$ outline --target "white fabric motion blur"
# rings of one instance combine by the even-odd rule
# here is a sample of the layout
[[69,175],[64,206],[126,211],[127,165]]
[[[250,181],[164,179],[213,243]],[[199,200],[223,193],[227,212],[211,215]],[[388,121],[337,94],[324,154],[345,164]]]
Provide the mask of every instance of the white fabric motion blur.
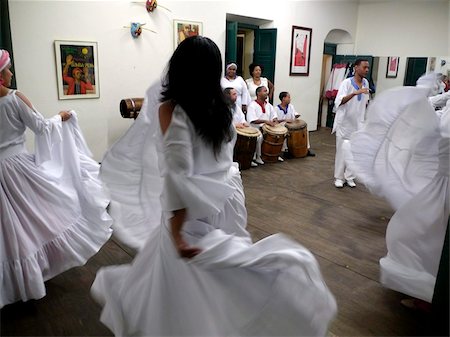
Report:
[[[59,115],[47,120],[38,112],[30,109],[12,90],[9,95],[0,98],[0,255],[1,262],[0,277],[0,307],[20,300],[39,299],[46,295],[44,282],[72,267],[82,265],[101,248],[111,235],[111,219],[106,212],[108,202],[98,178],[99,165],[93,160],[78,126],[76,113],[72,111],[72,118],[63,124]],[[36,155],[28,154],[24,146],[24,133],[27,126],[36,134]]]
[[[211,150],[195,132],[194,127],[183,110],[178,106],[174,109],[171,124],[163,137],[159,127],[157,98],[160,88],[157,84],[147,91],[145,107],[135,123],[124,138],[108,153],[108,178],[113,178],[116,169],[116,183],[109,186],[112,197],[120,195],[122,186],[118,182],[131,159],[139,160],[129,166],[138,167],[142,176],[132,176],[141,182],[148,168],[159,177],[156,193],[161,193],[161,199],[153,198],[142,199],[148,195],[140,192],[138,183],[129,183],[134,188],[134,205],[141,205],[147,213],[157,210],[145,223],[143,213],[136,218],[143,227],[134,224],[122,221],[120,233],[134,237],[134,229],[148,239],[131,265],[102,268],[98,273],[92,288],[93,297],[104,306],[101,319],[117,336],[139,335],[146,336],[324,336],[330,321],[336,313],[336,302],[323,281],[316,260],[308,250],[283,235],[273,235],[253,245],[246,229],[247,215],[242,184],[237,165],[232,163],[234,141],[224,145],[216,160]],[[189,216],[183,227],[183,234],[190,244],[201,248],[202,252],[191,260],[180,259],[171,239],[169,220],[172,210],[186,208]],[[118,156],[120,148],[136,152],[147,158],[145,163],[140,162],[140,155],[130,154],[122,161],[117,156],[114,163],[110,161],[112,153]],[[120,143],[132,140],[139,141],[139,146],[152,146],[151,151]],[[137,140],[142,134],[154,142]],[[140,239],[127,240],[139,247]],[[127,180],[131,175],[125,174]],[[146,184],[146,188],[154,188]]]
[[359,177],[372,192],[387,199],[396,211],[388,225],[386,236],[388,255],[380,260],[381,272],[381,281],[386,287],[426,301],[431,302],[450,210],[449,199],[449,131],[450,127],[448,110],[443,112],[441,121],[427,99],[429,88],[419,87],[404,87],[388,90],[378,95],[369,107],[367,123],[364,129],[355,133],[351,139],[351,147],[354,161],[353,168]]

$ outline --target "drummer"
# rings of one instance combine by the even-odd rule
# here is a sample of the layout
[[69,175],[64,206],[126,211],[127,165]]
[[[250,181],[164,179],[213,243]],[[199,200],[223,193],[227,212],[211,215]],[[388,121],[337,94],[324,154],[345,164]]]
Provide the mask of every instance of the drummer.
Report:
[[[277,115],[272,105],[268,102],[266,100],[268,96],[268,91],[265,86],[261,86],[256,89],[256,99],[249,104],[247,108],[247,113],[246,117],[251,126],[260,129],[264,123],[270,126],[274,126],[278,124]],[[257,144],[255,153],[254,162],[261,165],[265,163],[263,161],[261,158],[261,148],[262,142]],[[284,161],[282,157],[278,157],[278,161]]]
[[[228,87],[223,90],[223,92],[226,100],[232,112],[233,118],[233,125],[238,129],[242,129],[250,126],[249,125],[246,120],[243,112],[240,106],[236,105],[238,95],[237,90],[231,87]],[[262,134],[257,137],[257,143],[256,148],[260,148],[263,140]],[[254,161],[252,161],[251,166],[256,167],[259,165]]]
[[[296,111],[294,106],[291,102],[291,98],[289,93],[285,91],[281,91],[279,95],[280,104],[275,107],[275,111],[277,116],[277,120],[280,122],[286,122],[291,123],[296,121],[301,115]],[[309,132],[308,133],[307,139],[307,143],[308,151],[307,156],[315,157],[315,153],[310,149]],[[285,157],[287,154],[288,149],[287,144],[287,140],[286,139],[283,144],[282,150]]]

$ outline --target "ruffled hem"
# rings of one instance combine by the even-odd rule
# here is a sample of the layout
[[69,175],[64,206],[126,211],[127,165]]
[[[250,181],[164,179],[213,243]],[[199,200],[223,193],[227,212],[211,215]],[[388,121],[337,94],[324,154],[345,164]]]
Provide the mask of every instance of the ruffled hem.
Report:
[[402,293],[425,301],[431,303],[434,291],[435,281],[436,283],[436,277],[424,271],[421,272],[416,269],[412,269],[398,263],[388,256],[380,259],[380,281],[382,285],[388,288]]
[[102,246],[110,237],[112,233],[111,227],[111,220],[105,211],[100,216],[97,222],[90,221],[83,217],[81,217],[72,225],[53,240],[42,245],[40,249],[32,255],[11,261],[3,261],[2,265],[0,278],[2,286],[1,288],[0,307],[20,300],[25,301],[32,299],[38,299],[44,297],[46,293],[44,282],[73,267],[84,265],[88,259],[98,252]]
[[204,251],[188,262],[179,258],[173,248],[166,228],[161,227],[161,232],[154,235],[132,265],[102,268],[98,273],[91,290],[95,299],[104,306],[101,319],[117,336],[137,335],[148,336],[300,336],[325,336],[329,323],[337,311],[335,300],[323,281],[315,258],[304,247],[282,235],[273,235],[253,245],[243,238],[226,234],[220,230],[213,230],[197,243]]

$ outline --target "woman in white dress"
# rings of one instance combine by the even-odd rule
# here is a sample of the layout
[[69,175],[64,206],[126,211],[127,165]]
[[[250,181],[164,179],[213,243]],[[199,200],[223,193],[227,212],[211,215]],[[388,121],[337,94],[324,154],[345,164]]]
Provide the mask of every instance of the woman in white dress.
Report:
[[[244,195],[239,170],[232,160],[236,135],[232,123],[232,115],[225,102],[220,85],[221,57],[218,47],[208,38],[198,36],[188,38],[179,45],[171,58],[162,94],[162,105],[156,104],[158,85],[151,87],[147,93],[145,105],[153,140],[144,144],[156,146],[156,156],[146,161],[150,171],[155,162],[158,168],[153,174],[161,178],[162,191],[160,200],[150,199],[149,205],[140,196],[135,200],[148,209],[161,209],[159,224],[147,223],[148,239],[131,265],[115,266],[100,269],[92,287],[93,297],[104,306],[101,319],[117,336],[133,335],[152,336],[325,336],[328,324],[336,313],[336,302],[322,279],[317,262],[308,250],[283,235],[273,235],[254,244],[245,228],[247,220]],[[182,81],[193,66],[198,70],[195,80],[199,95],[192,95]]]
[[386,234],[387,255],[380,260],[381,274],[381,282],[385,286],[426,302],[431,303],[450,210],[449,160],[450,148],[450,105],[442,113],[442,117],[436,114],[427,97],[435,82],[432,74],[420,79],[417,87],[406,87],[390,89],[378,95],[369,106],[367,123],[364,128],[353,135],[351,141],[355,172],[372,192],[387,199],[396,211],[389,222]]
[[234,63],[229,63],[226,67],[225,76],[221,78],[220,84],[223,90],[227,88],[234,88],[238,93],[236,104],[241,108],[244,113],[247,111],[247,105],[251,102],[251,98],[247,88],[247,84],[242,77],[236,74],[237,69],[237,65]]
[[265,77],[261,77],[263,70],[263,66],[255,63],[249,64],[249,69],[251,77],[245,80],[246,84],[252,100],[256,100],[257,97],[256,93],[256,89],[261,86],[267,87],[268,95],[268,99],[273,103],[274,85],[270,80]]
[[[25,301],[44,297],[46,293],[44,282],[72,267],[82,265],[101,248],[111,235],[111,219],[106,212],[108,201],[103,194],[101,184],[97,177],[99,165],[92,159],[77,124],[75,113],[64,111],[49,119],[45,119],[22,93],[9,89],[12,77],[11,66],[8,52],[0,49],[0,257],[1,261],[0,278],[0,307],[20,300]],[[25,148],[25,131],[28,126],[36,135],[36,155],[29,154]]]

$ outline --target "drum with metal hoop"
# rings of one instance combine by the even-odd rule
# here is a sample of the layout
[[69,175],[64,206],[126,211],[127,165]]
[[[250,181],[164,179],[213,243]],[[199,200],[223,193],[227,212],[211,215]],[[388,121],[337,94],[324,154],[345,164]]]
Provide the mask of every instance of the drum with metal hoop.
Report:
[[302,120],[297,120],[293,122],[286,122],[285,125],[288,130],[287,141],[288,151],[292,157],[299,158],[306,157],[308,152],[307,141],[308,134],[307,133],[307,123]]
[[257,141],[257,137],[261,135],[260,131],[253,127],[245,127],[243,128],[236,128],[237,134],[237,138],[234,150],[233,160],[239,164],[240,170],[244,170],[250,168],[253,157],[256,147]]
[[144,100],[144,98],[125,98],[127,99],[122,99],[120,103],[120,111],[123,118],[132,118],[136,119],[139,114],[141,108]]
[[282,150],[283,143],[286,135],[288,131],[287,128],[280,124],[273,126],[274,127],[265,124],[262,126],[263,136],[263,141],[261,149],[261,156],[263,161],[271,163],[277,162]]

